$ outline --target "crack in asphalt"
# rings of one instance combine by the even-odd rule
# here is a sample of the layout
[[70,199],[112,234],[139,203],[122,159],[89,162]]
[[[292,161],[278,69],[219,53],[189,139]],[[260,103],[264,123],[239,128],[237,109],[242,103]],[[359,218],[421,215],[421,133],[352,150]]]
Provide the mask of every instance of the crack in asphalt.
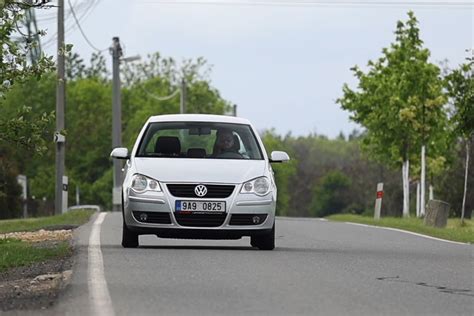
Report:
[[421,286],[430,288],[434,288],[438,290],[443,293],[446,293],[458,295],[469,296],[474,297],[474,294],[473,294],[471,289],[459,289],[451,288],[444,286],[431,285],[424,282],[418,282],[400,279],[400,277],[398,276],[389,276],[387,277],[378,277],[375,279],[382,281],[396,282],[403,283],[413,284],[419,286]]

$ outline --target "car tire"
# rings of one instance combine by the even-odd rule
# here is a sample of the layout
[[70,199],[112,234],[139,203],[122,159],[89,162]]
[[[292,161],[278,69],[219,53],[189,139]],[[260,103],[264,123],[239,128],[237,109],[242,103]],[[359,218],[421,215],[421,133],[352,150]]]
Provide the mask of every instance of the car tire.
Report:
[[125,248],[137,248],[139,245],[139,235],[136,233],[129,230],[124,221],[123,223],[122,238],[122,246]]
[[275,224],[273,224],[272,230],[268,233],[263,235],[257,236],[251,236],[251,240],[250,242],[252,247],[256,247],[260,250],[273,250],[275,247]]
[[124,199],[123,194],[121,198],[122,202],[122,213],[123,219],[122,240],[122,247],[127,248],[137,248],[139,245],[139,234],[135,233],[128,229],[125,222],[124,201]]

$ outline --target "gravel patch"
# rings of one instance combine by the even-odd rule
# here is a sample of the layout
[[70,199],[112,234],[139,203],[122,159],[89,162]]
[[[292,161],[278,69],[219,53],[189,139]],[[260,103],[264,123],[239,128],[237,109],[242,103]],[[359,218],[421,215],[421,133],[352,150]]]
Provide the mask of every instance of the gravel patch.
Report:
[[[72,275],[72,267],[73,261],[71,256],[36,263],[26,266],[13,268],[1,273],[0,274],[0,311],[19,310],[31,310],[46,309],[52,306],[58,297],[60,293],[68,284]],[[29,242],[36,247],[47,248],[54,247],[57,243],[68,240],[72,245],[72,230],[67,230],[49,231],[45,230],[41,230],[36,232],[24,232],[1,234],[0,238],[14,238]]]
[[15,232],[0,234],[0,239],[4,239],[8,238],[17,239],[28,242],[33,242],[54,241],[59,241],[70,240],[72,237],[72,230],[64,230],[66,229],[58,230],[48,230],[40,229],[42,230],[31,232]]

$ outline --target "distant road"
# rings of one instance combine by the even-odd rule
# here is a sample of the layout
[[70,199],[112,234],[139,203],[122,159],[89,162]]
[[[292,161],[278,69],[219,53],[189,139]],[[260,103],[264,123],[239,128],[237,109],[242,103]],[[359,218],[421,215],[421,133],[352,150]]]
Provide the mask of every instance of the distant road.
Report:
[[[79,253],[73,282],[59,305],[47,314],[89,315],[93,310],[91,306],[107,311],[107,303],[117,315],[169,315],[251,314],[388,315],[474,315],[474,275],[473,246],[452,244],[393,231],[314,219],[295,219],[281,218],[277,220],[277,249],[268,252],[251,249],[247,238],[236,241],[168,240],[149,236],[140,236],[140,249],[124,249],[120,246],[122,215],[115,213],[106,215],[101,227],[100,248],[104,264],[105,289],[111,297],[102,301],[89,297],[88,271],[88,245],[92,223],[81,228],[78,233]],[[101,284],[98,278],[93,281],[100,288]]]

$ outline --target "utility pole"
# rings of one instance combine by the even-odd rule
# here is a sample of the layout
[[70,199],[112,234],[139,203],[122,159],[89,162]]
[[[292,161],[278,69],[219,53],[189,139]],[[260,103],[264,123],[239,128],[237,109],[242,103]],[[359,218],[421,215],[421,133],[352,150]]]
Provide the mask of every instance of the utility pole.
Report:
[[186,83],[184,77],[181,82],[181,86],[180,101],[180,113],[182,114],[186,113]]
[[[121,106],[121,94],[120,71],[120,60],[122,56],[122,49],[120,43],[119,37],[113,37],[113,42],[110,51],[112,55],[113,69],[112,67],[113,82],[112,95],[113,93],[112,102],[112,148],[122,147]],[[113,159],[113,211],[121,211],[121,196],[122,174],[122,163],[117,159]]]
[[64,0],[58,0],[58,21],[57,28],[58,26],[57,59],[57,80],[56,103],[56,135],[55,139],[56,143],[56,156],[55,161],[56,165],[55,194],[55,214],[61,214],[63,211],[63,179],[65,168],[65,138],[61,137],[60,133],[65,127],[64,119],[65,105],[65,54],[64,27]]

